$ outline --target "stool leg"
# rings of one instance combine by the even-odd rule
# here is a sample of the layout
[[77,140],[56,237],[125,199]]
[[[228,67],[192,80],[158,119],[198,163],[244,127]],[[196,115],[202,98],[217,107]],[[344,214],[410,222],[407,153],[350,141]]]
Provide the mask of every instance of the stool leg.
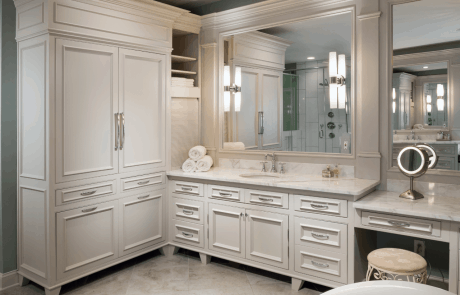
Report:
[[373,267],[370,265],[368,265],[368,270],[366,276],[366,281],[370,281],[373,270]]

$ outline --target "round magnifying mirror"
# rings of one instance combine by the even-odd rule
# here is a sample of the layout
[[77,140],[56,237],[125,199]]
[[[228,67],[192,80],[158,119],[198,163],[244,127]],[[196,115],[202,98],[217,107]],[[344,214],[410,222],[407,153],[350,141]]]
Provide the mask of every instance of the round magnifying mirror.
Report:
[[[426,148],[414,146],[410,146],[402,149],[398,156],[397,160],[398,166],[401,172],[406,176],[410,177],[410,189],[399,196],[402,198],[406,198],[414,200],[423,198],[424,196],[413,189],[413,181],[414,177],[419,177],[426,173],[430,164],[430,158],[426,150]],[[433,149],[434,156],[437,157]]]
[[438,162],[439,157],[437,155],[433,147],[425,143],[421,143],[423,144],[417,144],[416,147],[424,149],[428,154],[429,158],[429,169],[434,169],[436,166]]

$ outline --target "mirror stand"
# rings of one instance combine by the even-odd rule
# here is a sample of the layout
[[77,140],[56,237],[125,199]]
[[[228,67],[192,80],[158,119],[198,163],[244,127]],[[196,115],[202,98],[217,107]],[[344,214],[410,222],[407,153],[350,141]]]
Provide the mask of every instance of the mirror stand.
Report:
[[416,200],[424,198],[423,194],[420,193],[414,190],[414,177],[410,177],[410,189],[406,191],[400,195],[400,198],[404,198],[414,200]]

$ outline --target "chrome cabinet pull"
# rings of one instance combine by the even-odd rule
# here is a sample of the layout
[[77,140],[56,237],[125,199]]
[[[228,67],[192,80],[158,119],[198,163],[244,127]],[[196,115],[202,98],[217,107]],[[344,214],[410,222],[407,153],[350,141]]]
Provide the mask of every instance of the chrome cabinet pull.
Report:
[[148,198],[150,195],[146,195],[142,196],[139,196],[138,199],[140,200]]
[[121,129],[122,135],[121,133],[120,139],[120,143],[119,150],[123,150],[124,145],[125,141],[125,118],[124,113],[121,113],[120,116],[120,125],[119,123]]
[[184,191],[192,191],[192,188],[186,187],[182,187],[180,188]]
[[93,190],[95,191],[85,192],[81,193],[81,196],[87,196],[95,194],[97,191],[98,190]]
[[138,185],[143,185],[149,183],[149,180],[141,182],[138,182]]
[[272,202],[275,200],[267,198],[259,197],[259,200],[266,202]]
[[327,240],[329,239],[329,235],[325,234],[321,234],[313,233],[311,234],[314,238],[322,240]]
[[327,205],[321,205],[312,203],[311,206],[314,209],[321,210],[325,210],[329,208]]
[[242,217],[245,215],[241,212],[240,215]]
[[231,193],[227,193],[219,192],[219,195],[225,197],[230,197],[233,195]]
[[409,223],[401,222],[394,221],[390,220],[389,222],[388,220],[388,223],[394,226],[401,227],[409,227],[410,225]]
[[183,213],[186,215],[193,215],[194,212],[190,210],[183,209]]
[[185,233],[187,232],[182,232],[183,236],[188,238],[192,238],[193,236],[193,234]]
[[119,121],[119,113],[117,113],[113,116],[115,116],[116,135],[115,136],[115,151],[117,151],[119,147],[120,130]]
[[91,212],[97,209],[97,205],[96,207],[85,209],[82,210],[82,212],[87,213],[87,212]]
[[321,263],[311,260],[312,264],[318,267],[323,268],[329,268],[329,264],[325,264]]

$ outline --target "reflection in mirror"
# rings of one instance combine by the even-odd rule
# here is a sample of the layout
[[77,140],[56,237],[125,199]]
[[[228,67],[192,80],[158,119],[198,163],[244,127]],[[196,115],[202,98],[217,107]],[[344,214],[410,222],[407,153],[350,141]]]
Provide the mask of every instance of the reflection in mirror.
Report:
[[352,70],[352,13],[345,13],[332,16],[316,18],[257,31],[225,37],[224,48],[223,145],[223,149],[242,150],[261,150],[351,154],[351,135],[352,87],[353,83]]
[[[423,143],[429,144],[440,155],[434,169],[453,170],[460,170],[460,96],[453,96],[453,90],[460,88],[460,72],[455,66],[460,58],[460,25],[457,20],[460,13],[460,6],[457,0],[426,0],[393,5],[393,76],[389,100],[391,123],[393,134],[393,166],[398,167],[396,155],[407,146]],[[412,156],[413,163],[417,163],[416,154],[402,156],[403,164],[409,165]]]
[[412,149],[409,149],[405,151],[401,154],[400,162],[401,160],[401,166],[406,170],[412,172],[414,172],[419,169],[422,163],[422,159],[421,154]]

